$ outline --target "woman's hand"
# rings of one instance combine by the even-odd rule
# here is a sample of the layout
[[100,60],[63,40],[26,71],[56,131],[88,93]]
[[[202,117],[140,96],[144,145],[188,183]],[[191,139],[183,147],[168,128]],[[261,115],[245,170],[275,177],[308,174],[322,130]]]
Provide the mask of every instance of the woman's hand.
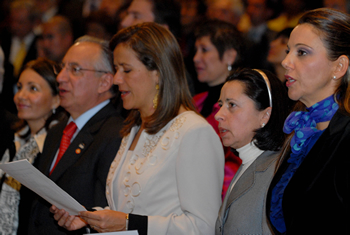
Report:
[[58,225],[70,231],[76,230],[82,228],[88,224],[82,219],[80,217],[71,215],[63,209],[59,209],[53,205],[52,205],[49,212],[54,213],[54,218],[57,222],[58,220]]
[[102,232],[107,232],[122,231],[126,230],[126,213],[110,210],[100,210],[98,211],[90,212],[86,211],[82,212],[79,213],[80,218],[81,218],[89,224],[91,228],[101,233]]

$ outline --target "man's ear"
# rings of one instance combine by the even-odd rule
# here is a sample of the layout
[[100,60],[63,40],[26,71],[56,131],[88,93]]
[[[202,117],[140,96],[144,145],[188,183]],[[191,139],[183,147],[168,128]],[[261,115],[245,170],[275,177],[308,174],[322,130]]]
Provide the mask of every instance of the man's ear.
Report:
[[60,104],[60,99],[59,95],[57,95],[53,97],[52,106],[52,108],[53,110],[58,108]]
[[110,89],[113,85],[113,74],[109,73],[107,73],[103,74],[99,79],[99,82],[98,93],[100,93],[100,94],[110,90]]

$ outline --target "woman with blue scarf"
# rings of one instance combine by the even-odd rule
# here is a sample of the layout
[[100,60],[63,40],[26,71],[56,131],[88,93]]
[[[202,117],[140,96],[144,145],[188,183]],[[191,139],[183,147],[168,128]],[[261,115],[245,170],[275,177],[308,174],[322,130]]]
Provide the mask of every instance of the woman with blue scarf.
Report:
[[349,176],[350,156],[349,152],[350,138],[350,87],[349,83],[350,75],[349,66],[350,44],[350,16],[333,10],[323,8],[306,12],[292,32],[288,44],[287,55],[282,64],[286,71],[288,94],[291,99],[298,101],[295,109],[285,121],[284,132],[289,135],[279,162],[279,166],[270,186],[267,199],[267,216],[271,226],[276,234],[349,234],[350,230],[349,198]]

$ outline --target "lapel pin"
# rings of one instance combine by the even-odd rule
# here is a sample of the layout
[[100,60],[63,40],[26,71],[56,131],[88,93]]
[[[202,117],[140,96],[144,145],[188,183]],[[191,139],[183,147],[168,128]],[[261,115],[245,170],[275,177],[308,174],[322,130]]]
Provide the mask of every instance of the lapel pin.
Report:
[[83,150],[85,146],[82,142],[81,145],[80,143],[78,147],[80,147],[76,149],[75,152],[76,154],[80,154],[82,150],[82,148]]

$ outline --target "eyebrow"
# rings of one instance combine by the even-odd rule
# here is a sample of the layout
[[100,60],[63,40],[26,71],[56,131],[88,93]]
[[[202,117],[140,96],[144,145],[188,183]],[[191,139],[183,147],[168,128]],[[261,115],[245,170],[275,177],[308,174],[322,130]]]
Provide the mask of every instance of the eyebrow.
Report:
[[[294,45],[296,47],[300,46],[304,46],[309,48],[312,49],[312,47],[304,43],[298,43]],[[289,48],[288,44],[287,47]]]
[[[226,102],[234,100],[233,98],[226,98],[225,101]],[[223,102],[220,98],[217,102]]]

